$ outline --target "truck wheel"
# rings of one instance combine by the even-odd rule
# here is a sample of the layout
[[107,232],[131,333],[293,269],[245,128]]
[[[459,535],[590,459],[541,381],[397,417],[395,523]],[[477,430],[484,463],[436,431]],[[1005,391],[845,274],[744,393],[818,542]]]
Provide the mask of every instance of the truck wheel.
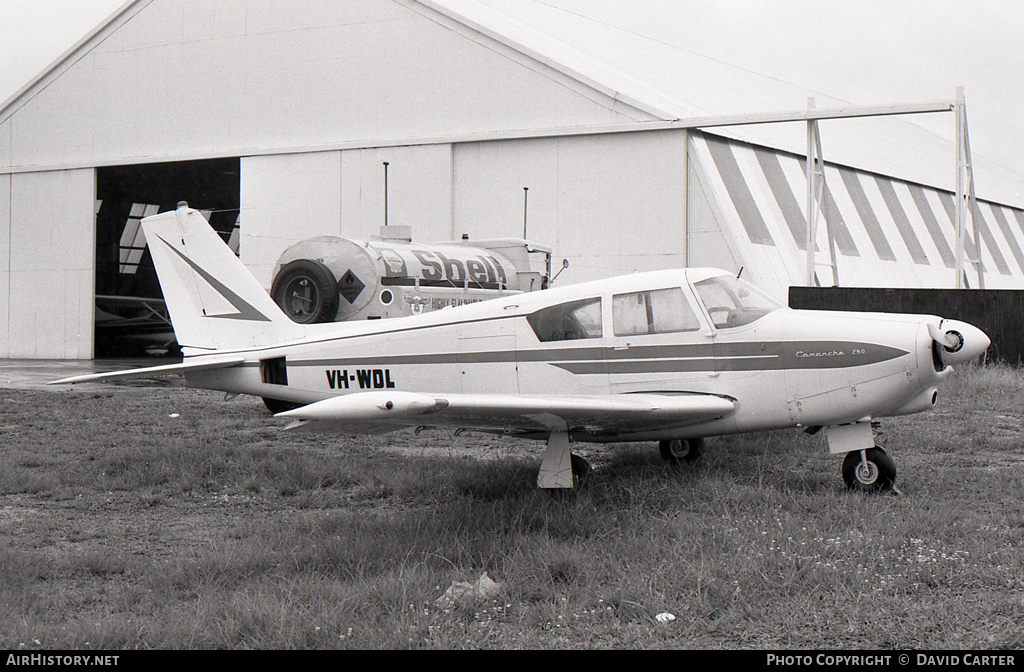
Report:
[[339,295],[337,285],[330,270],[322,263],[308,259],[297,259],[285,265],[274,279],[271,290],[271,295],[274,301],[292,321],[300,323],[315,323],[330,322],[335,319],[339,305]]

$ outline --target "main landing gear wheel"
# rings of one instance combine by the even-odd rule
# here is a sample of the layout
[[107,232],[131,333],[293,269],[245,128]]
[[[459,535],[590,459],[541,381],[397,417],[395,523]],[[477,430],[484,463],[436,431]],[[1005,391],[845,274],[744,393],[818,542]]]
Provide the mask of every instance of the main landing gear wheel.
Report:
[[576,454],[570,454],[570,461],[571,469],[575,482],[578,483],[584,479],[590,472],[592,468],[588,460]]
[[544,491],[552,495],[559,493],[573,492],[571,491],[582,483],[592,471],[592,466],[588,460],[576,454],[570,454],[570,467],[572,479],[572,487],[560,486],[562,487],[545,488]]
[[842,470],[843,479],[848,488],[865,492],[885,492],[893,489],[896,476],[896,466],[891,457],[882,449],[878,447],[874,447],[865,451],[858,450],[847,453],[843,463]]
[[303,405],[295,402],[287,401],[269,398],[262,398],[263,403],[270,412],[274,414],[296,409]]
[[695,438],[697,439],[669,440],[663,440],[659,442],[659,450],[663,459],[670,463],[692,462],[699,458],[704,446],[704,438]]

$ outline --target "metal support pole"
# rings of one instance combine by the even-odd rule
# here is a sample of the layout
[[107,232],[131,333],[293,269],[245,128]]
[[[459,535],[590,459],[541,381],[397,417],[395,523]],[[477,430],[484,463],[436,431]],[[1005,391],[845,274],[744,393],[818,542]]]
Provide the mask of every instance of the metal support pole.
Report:
[[528,193],[529,187],[523,186],[524,194],[523,219],[523,238],[526,239],[527,237],[527,217],[528,197]]
[[[824,215],[829,252],[829,263],[832,273],[832,286],[839,286],[838,269],[834,232],[825,205],[826,176],[820,135],[817,118],[807,120],[807,139],[808,143],[807,160],[807,207],[808,216],[806,245],[807,243],[807,286],[814,286],[816,275],[815,247],[818,217]],[[814,107],[814,98],[808,98],[808,117]]]
[[974,240],[977,258],[973,260],[978,276],[979,289],[985,289],[984,269],[982,263],[982,249],[980,235],[980,230],[977,224],[981,218],[976,200],[972,161],[969,140],[969,134],[966,113],[966,107],[963,108],[965,152],[968,170],[968,199]]
[[[965,165],[966,169],[967,197],[968,206],[976,253],[976,258],[970,261],[975,265],[978,278],[978,289],[985,289],[984,269],[982,263],[982,247],[978,223],[981,217],[977,209],[977,202],[975,194],[975,186],[973,176],[973,164],[969,140],[969,127],[967,118],[965,99],[961,107]],[[959,87],[961,99],[963,97],[963,88]]]
[[954,106],[956,129],[956,177],[955,186],[956,190],[955,225],[956,230],[955,283],[955,289],[962,289],[964,280],[964,264],[965,248],[964,237],[965,211],[963,206],[964,196],[964,131],[963,116],[964,100],[962,87],[957,87]]
[[[806,195],[806,214],[807,224],[805,233],[806,251],[806,286],[814,287],[815,257],[815,231],[814,174],[814,120],[808,118],[807,125],[807,138],[806,171],[807,184]],[[808,110],[812,110],[815,106],[815,100],[812,96],[807,102]]]
[[817,121],[813,121],[813,131],[817,161],[816,179],[818,180],[815,191],[816,210],[815,214],[816,218],[820,214],[825,218],[826,236],[828,241],[830,266],[832,271],[832,286],[837,287],[839,286],[835,239],[832,227],[832,221],[828,216],[828,208],[825,199],[825,192],[826,182],[823,153],[821,145],[821,139]]
[[388,170],[389,162],[385,161],[383,162],[384,170],[384,227],[388,226]]
[[[957,87],[954,108],[956,119],[957,149],[956,193],[956,289],[963,288],[966,277],[965,268],[968,263],[974,266],[977,273],[978,288],[984,289],[985,285],[981,243],[974,183],[965,100],[963,87]],[[967,233],[967,222],[969,216],[977,258],[971,259],[967,258],[965,250],[965,237]]]

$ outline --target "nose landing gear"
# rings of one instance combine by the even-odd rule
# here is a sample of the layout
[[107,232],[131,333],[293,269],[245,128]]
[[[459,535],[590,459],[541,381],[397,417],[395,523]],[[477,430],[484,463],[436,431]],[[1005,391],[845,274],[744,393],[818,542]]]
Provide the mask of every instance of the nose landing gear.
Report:
[[849,489],[865,492],[885,492],[893,489],[896,476],[896,466],[891,457],[881,448],[877,447],[864,450],[857,450],[847,453],[842,466],[842,473],[844,481]]

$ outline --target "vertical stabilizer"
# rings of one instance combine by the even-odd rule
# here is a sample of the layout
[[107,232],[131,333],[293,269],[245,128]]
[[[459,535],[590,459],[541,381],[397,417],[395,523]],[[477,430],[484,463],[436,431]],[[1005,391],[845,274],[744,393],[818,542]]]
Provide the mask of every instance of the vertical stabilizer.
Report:
[[288,319],[254,277],[200,214],[182,202],[176,210],[143,219],[143,227],[178,343],[183,348],[204,351],[227,350],[265,346],[300,338],[302,327]]

